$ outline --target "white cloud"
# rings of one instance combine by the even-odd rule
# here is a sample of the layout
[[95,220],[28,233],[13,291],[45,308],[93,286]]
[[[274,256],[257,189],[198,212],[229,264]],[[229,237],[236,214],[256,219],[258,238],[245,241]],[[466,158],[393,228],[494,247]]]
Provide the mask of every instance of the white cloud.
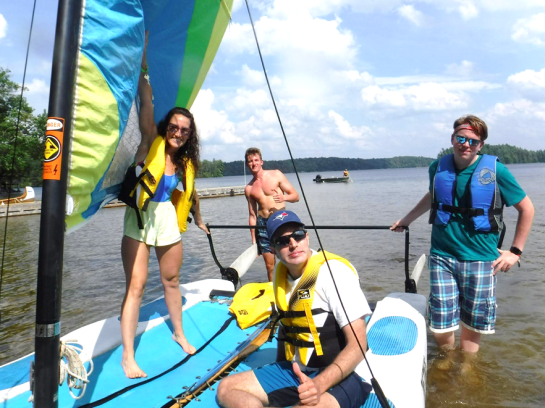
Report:
[[384,109],[394,109],[404,111],[435,111],[464,108],[467,106],[466,97],[450,92],[443,85],[436,83],[425,83],[397,89],[380,88],[379,86],[370,86],[363,89],[361,93],[362,99],[364,103],[368,108]]
[[515,10],[539,8],[545,7],[545,0],[520,0],[516,1],[510,0],[482,0],[474,2],[477,3],[483,8],[492,11],[498,11]]
[[28,91],[33,93],[34,94],[40,93],[45,94],[49,93],[49,87],[44,80],[38,79],[33,79],[32,82],[25,84],[25,87],[28,88]]
[[361,82],[364,84],[369,85],[374,83],[374,79],[372,75],[367,72],[361,72],[361,73],[355,70],[351,70],[353,71],[346,71],[342,72],[342,76],[343,75],[352,82]]
[[464,60],[459,64],[454,63],[447,65],[445,73],[449,75],[461,77],[467,77],[471,76],[474,72],[474,64],[470,61]]
[[8,25],[6,20],[2,14],[0,14],[0,39],[6,37],[7,33]]
[[416,9],[411,5],[404,5],[398,8],[398,14],[408,20],[414,24],[419,27],[423,25],[424,21],[424,17],[423,13]]
[[497,104],[485,114],[490,133],[494,137],[488,142],[494,144],[500,144],[505,143],[532,150],[543,149],[543,129],[545,125],[545,103],[538,103],[522,99],[510,102]]
[[232,21],[228,26],[225,32],[221,45],[221,50],[226,52],[226,53],[234,56],[245,53],[254,53],[256,49],[255,39],[250,24],[240,24]]
[[[254,70],[250,68],[245,64],[244,64],[240,72],[242,79],[242,83],[247,86],[253,88],[257,87],[261,88],[266,87],[266,81],[265,76],[262,70]],[[277,86],[281,84],[281,80],[276,76],[269,76],[269,80],[271,84]]]
[[459,5],[458,10],[460,14],[464,20],[469,20],[475,18],[479,15],[479,11],[475,5],[472,1],[464,1]]
[[253,70],[244,64],[242,68],[240,73],[242,78],[242,82],[247,86],[254,87],[262,87],[266,85],[265,77],[263,71]]
[[481,9],[493,12],[497,12],[513,10],[538,9],[545,6],[545,0],[521,0],[517,1],[509,0],[412,0],[408,6],[406,0],[319,0],[275,0],[264,2],[268,4],[261,9],[267,9],[267,14],[276,18],[285,16],[294,12],[294,8],[307,10],[314,17],[321,17],[349,10],[362,13],[391,13],[396,12],[400,14],[402,9],[407,13],[404,17],[416,24],[410,17],[411,9],[416,10],[413,5],[420,4],[429,7],[431,6],[447,12],[456,12],[465,20],[475,19],[479,14]]
[[204,143],[213,141],[220,144],[229,144],[240,143],[244,140],[237,136],[235,130],[235,125],[228,120],[227,114],[223,111],[214,110],[212,107],[215,97],[213,93],[210,89],[206,89],[199,92],[192,109],[199,132],[200,140]]
[[49,95],[50,87],[45,81],[40,79],[35,78],[30,82],[25,83],[25,88],[27,88],[24,95],[30,105],[34,108],[37,113],[41,113],[48,107],[49,99]]
[[328,111],[328,117],[333,119],[337,130],[336,134],[340,135],[342,138],[363,141],[366,136],[372,136],[372,130],[366,126],[353,126],[339,114],[332,110]]
[[[293,61],[299,62],[317,58],[335,61],[348,59],[348,63],[353,60],[355,53],[355,41],[351,32],[340,27],[342,22],[339,18],[329,19],[313,18],[310,11],[297,2],[292,2],[287,9],[290,13],[263,15],[255,24],[257,34],[261,49],[264,55],[279,56],[286,62],[293,66]],[[231,23],[227,29],[222,45],[227,52],[235,54],[246,53],[257,54],[255,42],[250,24],[243,24]]]
[[528,70],[509,76],[507,80],[508,86],[516,92],[526,98],[535,101],[545,101],[545,68],[540,71]]
[[481,81],[455,81],[451,82],[445,82],[441,83],[442,87],[449,91],[464,91],[471,92],[488,91],[502,88],[502,85],[498,84]]
[[251,90],[244,88],[240,88],[236,90],[235,94],[226,96],[228,100],[226,104],[226,109],[230,111],[242,111],[250,109],[267,109],[272,107],[271,99],[268,92],[263,88],[255,90]]
[[232,14],[233,14],[241,8],[244,7],[244,8],[246,7],[245,2],[244,0],[234,0],[232,8]]
[[[494,120],[501,118],[505,119],[510,117],[513,118],[518,118],[518,122],[527,119],[536,119],[545,122],[545,103],[535,103],[531,101],[522,99],[511,102],[496,104],[490,113]],[[538,128],[541,136],[541,129]]]
[[533,17],[518,20],[513,27],[512,39],[517,42],[533,44],[540,46],[545,45],[545,13],[542,13],[531,16]]

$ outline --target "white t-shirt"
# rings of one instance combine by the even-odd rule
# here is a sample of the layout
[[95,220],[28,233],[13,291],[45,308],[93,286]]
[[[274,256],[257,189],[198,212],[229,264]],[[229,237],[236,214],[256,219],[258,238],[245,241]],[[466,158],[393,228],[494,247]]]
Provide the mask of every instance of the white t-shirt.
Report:
[[[328,260],[336,284],[345,309],[348,316],[348,321],[344,312],[326,262],[322,265],[319,272],[314,291],[314,296],[312,309],[322,309],[329,312],[332,312],[338,324],[341,329],[349,323],[354,321],[363,316],[371,314],[371,311],[365,296],[361,289],[358,276],[345,264],[337,260]],[[288,303],[292,292],[301,278],[293,280],[288,272],[286,287],[286,300]],[[316,327],[322,327],[328,315],[327,313],[321,313],[313,316]],[[302,366],[300,359],[298,350],[296,352],[293,361],[298,361]],[[308,358],[312,355],[313,350],[309,349]],[[313,250],[311,255],[316,256],[317,252]]]

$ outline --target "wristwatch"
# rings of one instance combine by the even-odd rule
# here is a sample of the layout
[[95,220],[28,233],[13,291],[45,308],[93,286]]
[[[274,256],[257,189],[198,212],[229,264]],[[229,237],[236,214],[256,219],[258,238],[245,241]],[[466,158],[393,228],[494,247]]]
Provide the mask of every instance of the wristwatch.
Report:
[[512,246],[509,251],[514,254],[520,257],[522,255],[522,251],[518,248],[514,246]]

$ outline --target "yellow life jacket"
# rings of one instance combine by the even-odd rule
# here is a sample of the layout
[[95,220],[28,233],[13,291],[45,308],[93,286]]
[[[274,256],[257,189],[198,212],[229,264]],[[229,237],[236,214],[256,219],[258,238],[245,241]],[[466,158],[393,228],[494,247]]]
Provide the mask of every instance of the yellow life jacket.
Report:
[[[334,317],[332,312],[321,309],[312,309],[315,286],[321,266],[325,263],[324,252],[319,252],[310,258],[298,283],[291,293],[289,300],[286,299],[287,276],[288,272],[286,266],[282,263],[278,264],[274,278],[274,291],[276,304],[282,326],[279,335],[279,341],[284,341],[284,356],[280,355],[280,359],[292,360],[298,347],[301,362],[309,367],[321,368],[330,364],[338,354],[346,345],[344,336]],[[328,261],[336,260],[345,264],[357,275],[356,269],[345,259],[332,253],[325,252]],[[318,329],[315,324],[313,316],[321,313],[328,313],[324,325]],[[307,354],[313,349],[312,355]]]
[[272,282],[267,282],[263,283],[249,283],[244,285],[237,291],[229,308],[229,311],[234,314],[241,329],[245,329],[263,321],[271,315],[274,304],[274,295]]
[[[137,205],[140,210],[146,211],[150,200],[154,197],[156,189],[165,170],[166,162],[165,152],[166,140],[161,136],[157,136],[154,141],[146,157],[144,167],[137,166],[137,176],[144,173],[141,179],[144,185],[138,183],[131,194],[136,194],[136,201]],[[182,233],[187,230],[187,222],[190,210],[194,202],[195,186],[195,171],[190,159],[184,158],[184,162],[185,192],[183,183],[179,181],[178,185],[171,195],[171,200],[176,210],[178,222],[179,230]]]

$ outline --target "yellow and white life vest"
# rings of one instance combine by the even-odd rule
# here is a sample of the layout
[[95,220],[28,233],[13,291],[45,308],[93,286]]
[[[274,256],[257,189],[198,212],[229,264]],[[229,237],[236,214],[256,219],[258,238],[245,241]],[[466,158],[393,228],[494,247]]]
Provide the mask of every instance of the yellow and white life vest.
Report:
[[[285,360],[291,361],[295,355],[297,347],[301,362],[309,367],[320,368],[329,365],[346,345],[344,336],[332,312],[321,309],[312,309],[315,286],[321,266],[325,263],[324,253],[320,252],[313,255],[308,261],[304,271],[298,283],[291,293],[289,300],[286,299],[287,276],[288,272],[286,266],[282,263],[278,264],[274,279],[274,288],[275,300],[282,326],[278,339],[284,341]],[[345,259],[329,252],[325,252],[328,261],[336,260],[345,264],[357,275],[353,266]],[[322,313],[328,313],[324,325],[318,328],[316,327],[313,316]],[[313,349],[312,355],[307,354]]]
[[[142,179],[145,187],[138,183],[135,187],[133,194],[136,194],[136,202],[140,210],[146,211],[149,202],[153,197],[160,180],[164,173],[166,164],[165,150],[166,144],[166,140],[161,136],[157,136],[154,141],[146,157],[144,167],[136,166],[137,177],[144,171]],[[179,229],[181,233],[187,231],[187,222],[190,210],[193,204],[195,191],[195,171],[193,166],[191,160],[184,158],[184,163],[185,191],[182,181],[179,181],[177,187],[172,193],[171,200],[176,210]]]

